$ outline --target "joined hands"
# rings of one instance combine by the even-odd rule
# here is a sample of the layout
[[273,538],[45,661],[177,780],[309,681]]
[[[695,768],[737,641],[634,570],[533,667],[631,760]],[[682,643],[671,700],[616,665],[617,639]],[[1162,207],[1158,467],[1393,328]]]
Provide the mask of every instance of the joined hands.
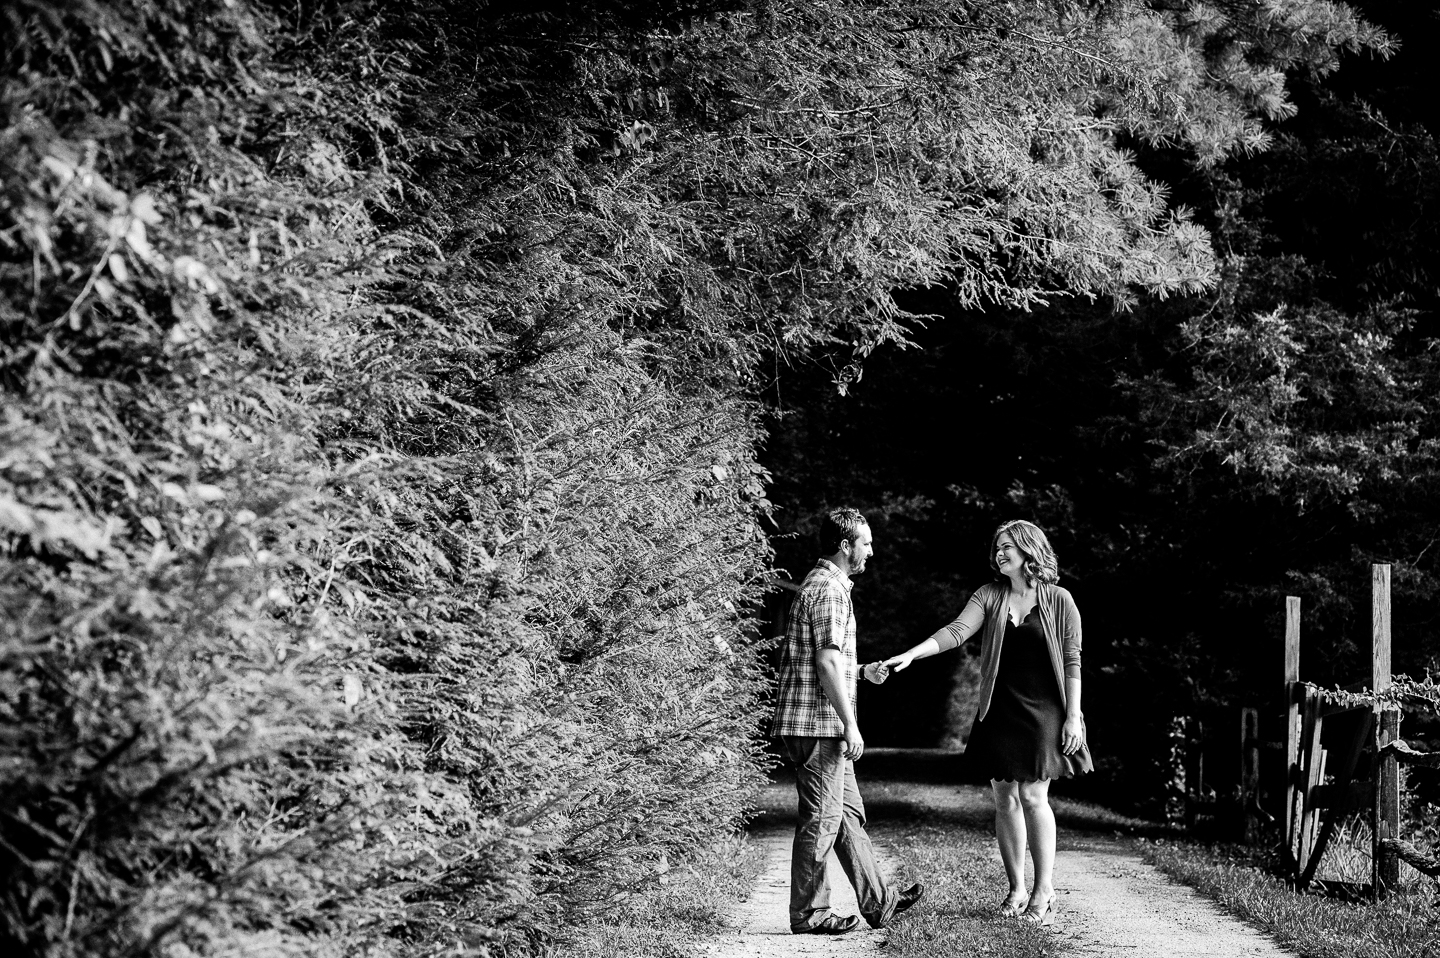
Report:
[[894,672],[902,671],[912,663],[913,657],[907,654],[901,654],[882,661],[869,663],[862,667],[862,673],[867,680],[875,684],[881,684]]
[[914,656],[907,652],[889,658],[877,664],[879,667],[885,670],[887,675],[892,671],[897,672],[902,671],[908,667],[914,661]]

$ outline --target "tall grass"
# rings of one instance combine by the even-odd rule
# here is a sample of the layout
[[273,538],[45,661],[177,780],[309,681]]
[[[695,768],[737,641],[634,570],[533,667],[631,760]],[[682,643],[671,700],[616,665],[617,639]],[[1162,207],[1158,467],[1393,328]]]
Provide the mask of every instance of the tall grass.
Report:
[[[1435,891],[1430,880],[1403,885],[1400,890],[1377,902],[1344,900],[1315,893],[1297,894],[1286,881],[1266,871],[1248,851],[1220,846],[1206,846],[1174,841],[1146,846],[1145,858],[1165,873],[1211,897],[1226,910],[1260,928],[1284,945],[1310,958],[1413,958],[1434,953],[1440,942],[1440,909],[1436,908]],[[1356,863],[1352,841],[1343,844],[1333,866],[1335,874],[1353,874]]]

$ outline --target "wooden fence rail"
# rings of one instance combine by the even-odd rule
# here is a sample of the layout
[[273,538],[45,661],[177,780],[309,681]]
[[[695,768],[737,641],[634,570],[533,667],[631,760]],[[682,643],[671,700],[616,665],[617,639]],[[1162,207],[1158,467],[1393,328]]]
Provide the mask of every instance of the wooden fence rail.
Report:
[[1401,740],[1395,740],[1384,746],[1381,751],[1382,756],[1393,756],[1400,762],[1426,768],[1440,768],[1440,753],[1434,753],[1420,752],[1413,749],[1405,742]]
[[1389,853],[1410,865],[1418,871],[1431,877],[1440,877],[1440,859],[1421,851],[1409,843],[1396,839],[1383,839],[1381,844]]

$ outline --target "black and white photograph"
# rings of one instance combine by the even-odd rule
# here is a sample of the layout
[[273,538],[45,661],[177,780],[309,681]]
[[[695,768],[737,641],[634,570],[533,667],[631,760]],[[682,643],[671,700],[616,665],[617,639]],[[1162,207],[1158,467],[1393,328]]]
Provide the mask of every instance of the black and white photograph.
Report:
[[5,0],[0,5],[0,956],[29,958],[1440,958],[1440,1],[1372,0]]

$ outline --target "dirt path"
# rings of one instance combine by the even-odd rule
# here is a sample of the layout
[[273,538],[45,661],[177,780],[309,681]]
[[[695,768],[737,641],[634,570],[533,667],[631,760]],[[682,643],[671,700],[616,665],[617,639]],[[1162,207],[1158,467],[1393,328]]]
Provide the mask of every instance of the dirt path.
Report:
[[[1066,828],[1067,811],[1061,803],[1062,842],[1057,854],[1057,920],[1052,932],[1062,954],[1102,958],[1296,958],[1257,931],[1225,913],[1190,888],[1174,882],[1144,863],[1126,841],[1082,835]],[[886,941],[886,931],[863,930],[842,936],[795,936],[788,933],[787,916],[790,830],[772,813],[753,835],[766,851],[766,863],[751,897],[734,912],[735,933],[713,939],[704,951],[715,958],[789,958],[793,956],[879,956]],[[874,794],[875,805],[945,813],[982,828],[991,807],[987,790],[970,787],[885,782],[861,789]],[[832,858],[833,905],[840,914],[856,913],[853,892]],[[779,809],[788,802],[788,786],[777,786],[768,800]],[[879,841],[876,848],[888,873],[898,864]]]
[[1171,881],[1118,842],[1096,842],[1056,852],[1057,918],[1054,932],[1065,953],[1095,958],[1164,956],[1168,958],[1294,958],[1294,954],[1281,948],[1254,929],[1226,913],[1191,888]]

